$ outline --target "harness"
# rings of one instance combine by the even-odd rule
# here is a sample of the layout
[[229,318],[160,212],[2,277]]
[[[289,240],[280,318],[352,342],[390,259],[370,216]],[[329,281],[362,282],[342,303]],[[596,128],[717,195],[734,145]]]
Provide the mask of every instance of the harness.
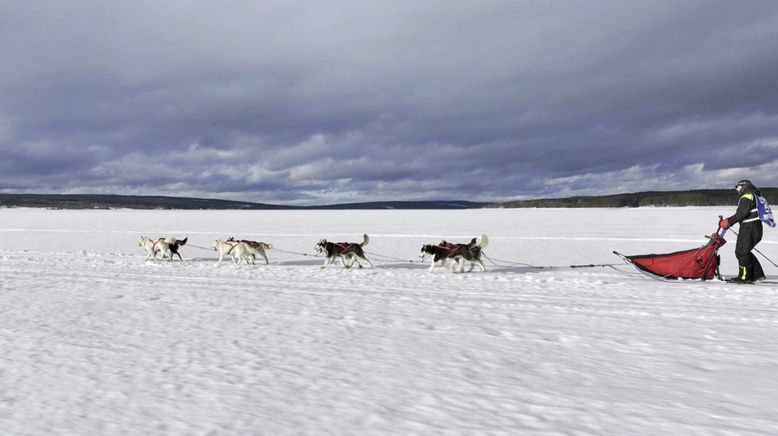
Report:
[[222,243],[227,245],[231,247],[230,248],[227,252],[226,254],[230,254],[233,249],[238,245],[238,243],[232,244],[226,241],[223,241]]
[[442,248],[442,249],[447,251],[449,256],[455,254],[460,251],[461,247],[459,244],[449,244],[447,245],[438,245],[438,247]]
[[341,242],[337,243],[332,243],[340,248],[341,248],[341,253],[345,252],[352,246],[356,244],[352,243],[344,242]]
[[[154,242],[151,248],[151,251],[155,251],[156,247],[157,244],[163,241],[163,238],[160,238]],[[153,241],[151,239],[147,238],[145,239],[149,242]],[[164,257],[164,254],[163,255]]]

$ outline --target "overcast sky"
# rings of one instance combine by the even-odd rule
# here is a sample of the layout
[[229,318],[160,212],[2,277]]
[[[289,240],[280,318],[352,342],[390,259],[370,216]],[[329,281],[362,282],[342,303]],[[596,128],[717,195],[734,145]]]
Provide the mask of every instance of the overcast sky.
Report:
[[58,1],[0,0],[0,192],[97,193],[190,196],[286,204],[315,204],[383,200],[462,199],[492,201],[525,198],[701,188],[731,188],[739,178],[750,178],[759,186],[778,186],[778,1],[628,1],[449,0],[333,1],[117,1],[95,0]]

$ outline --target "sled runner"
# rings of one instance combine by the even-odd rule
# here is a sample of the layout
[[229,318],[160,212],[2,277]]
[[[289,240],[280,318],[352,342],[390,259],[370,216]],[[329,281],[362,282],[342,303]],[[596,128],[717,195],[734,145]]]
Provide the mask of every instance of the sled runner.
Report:
[[683,279],[690,279],[709,280],[715,278],[722,279],[719,273],[720,258],[717,250],[726,243],[724,236],[725,230],[720,229],[708,237],[708,243],[699,248],[663,254],[624,255],[615,251],[613,253],[617,255],[640,270],[660,278],[672,280]]

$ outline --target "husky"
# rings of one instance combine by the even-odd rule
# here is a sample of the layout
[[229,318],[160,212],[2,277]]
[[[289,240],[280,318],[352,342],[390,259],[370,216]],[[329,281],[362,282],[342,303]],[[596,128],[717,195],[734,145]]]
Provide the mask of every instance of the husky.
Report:
[[226,242],[241,242],[247,244],[247,250],[254,260],[256,257],[256,255],[260,255],[265,260],[266,264],[269,264],[268,258],[266,254],[266,250],[273,249],[272,244],[257,241],[249,240],[241,239],[243,240],[236,241],[234,237],[230,237]]
[[155,240],[142,235],[139,240],[138,245],[144,248],[148,254],[145,260],[157,260],[156,256],[158,252],[162,252],[162,259],[167,257],[169,261],[173,260],[173,255],[177,255],[181,261],[183,260],[178,250],[182,246],[186,244],[188,237],[181,240],[172,237],[166,238],[159,238]]
[[366,258],[362,248],[368,244],[369,238],[367,234],[363,234],[363,242],[359,243],[339,242],[337,243],[329,242],[325,239],[321,239],[315,246],[315,250],[319,253],[324,254],[326,258],[324,263],[321,268],[325,268],[337,258],[340,257],[344,268],[350,268],[356,262],[359,268],[363,268],[358,259],[364,260],[373,268],[373,264]]
[[437,245],[429,244],[422,245],[420,258],[423,260],[432,255],[432,261],[429,271],[432,272],[439,261],[443,267],[449,258],[454,261],[451,272],[458,273],[464,272],[464,265],[466,261],[470,261],[470,268],[468,272],[472,271],[476,264],[485,272],[485,267],[481,260],[482,250],[487,246],[489,241],[487,235],[483,234],[479,244],[475,237],[467,244],[462,244],[450,243],[444,240]]
[[254,264],[254,257],[250,250],[250,246],[244,242],[238,241],[223,241],[218,239],[213,242],[212,246],[219,254],[219,258],[217,265],[221,263],[225,255],[230,255],[234,264],[235,262],[237,265],[240,261],[245,260],[247,264]]

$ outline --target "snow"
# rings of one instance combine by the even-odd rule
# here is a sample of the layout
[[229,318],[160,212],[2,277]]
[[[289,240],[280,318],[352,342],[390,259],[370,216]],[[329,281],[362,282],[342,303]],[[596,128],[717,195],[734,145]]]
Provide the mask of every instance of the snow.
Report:
[[[557,209],[426,211],[179,211],[2,209],[0,220],[0,433],[12,435],[158,435],[331,434],[336,435],[431,434],[778,434],[778,288],[767,285],[735,285],[716,282],[661,282],[644,277],[611,253],[668,252],[700,246],[715,229],[718,215],[730,215],[734,208]],[[484,233],[489,235],[488,257],[514,265],[500,268],[486,260],[487,271],[459,274],[417,263],[420,245],[444,240],[465,242]],[[346,270],[334,265],[322,270],[323,259],[312,256],[317,240],[359,241],[364,232],[371,236],[365,251],[378,267]],[[232,236],[271,242],[270,265],[217,264],[211,241]],[[145,252],[136,244],[140,235],[190,237],[181,262],[144,262]],[[725,275],[736,273],[733,233],[720,252]],[[778,259],[777,235],[767,228],[759,250],[772,259]],[[520,264],[565,266],[618,263],[618,267],[536,270]],[[775,267],[762,260],[768,276],[776,277]]]

